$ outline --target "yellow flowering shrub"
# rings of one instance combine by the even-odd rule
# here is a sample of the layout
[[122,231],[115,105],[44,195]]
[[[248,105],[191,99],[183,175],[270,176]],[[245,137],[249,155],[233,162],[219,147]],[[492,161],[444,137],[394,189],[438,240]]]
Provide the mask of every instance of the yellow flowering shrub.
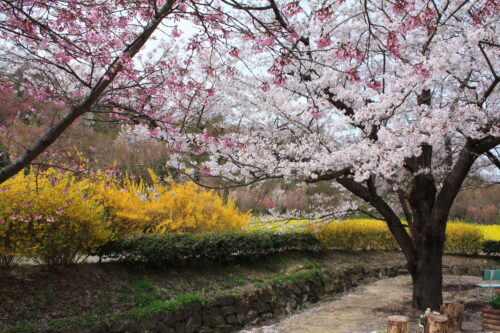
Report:
[[478,227],[480,228],[483,233],[485,239],[489,240],[493,240],[500,241],[500,225],[479,225]]
[[452,253],[479,253],[481,250],[481,244],[483,240],[483,233],[478,225],[468,224],[463,222],[457,221],[452,221],[447,224],[446,233],[445,252]]
[[165,183],[160,182],[157,176],[153,171],[149,170],[154,185],[149,186],[142,180],[135,182],[127,177],[122,187],[117,184],[103,188],[102,193],[106,207],[119,234],[150,232],[164,233],[169,232],[195,232],[233,230],[238,230],[246,227],[249,215],[240,213],[234,203],[229,199],[225,204],[222,198],[213,191],[204,189],[192,182],[176,183],[172,181]]
[[394,250],[398,248],[397,243],[384,222],[368,219],[355,219],[357,220],[332,221],[327,225],[319,230],[316,234],[317,238],[320,240],[324,247],[330,247],[354,250],[365,250],[369,249],[386,250]]
[[282,220],[273,220],[269,221],[258,217],[252,217],[249,221],[249,229],[255,231],[265,230],[269,231],[284,232],[304,232],[314,230],[319,230],[332,221],[316,220],[310,219],[290,220],[286,219]]
[[[369,219],[332,220],[328,221],[303,220],[281,221],[265,222],[258,219],[253,219],[250,229],[255,230],[296,231],[312,231],[325,248],[337,248],[351,250],[367,249],[386,250],[391,250],[398,249],[398,245],[389,230],[385,222],[377,220]],[[483,230],[487,230],[490,232],[489,237],[495,237],[495,226],[482,226],[470,224],[459,221],[451,221],[447,224],[445,247],[445,252],[452,253],[477,253],[481,251],[481,244],[483,240]],[[489,230],[483,227],[491,227]]]
[[96,186],[104,178],[98,175],[79,178],[72,173],[53,169],[42,171],[25,173],[21,172],[0,185],[0,253],[5,263],[14,256],[28,256],[49,264],[65,264],[74,262],[82,255],[106,242],[111,236],[110,224],[106,221]]

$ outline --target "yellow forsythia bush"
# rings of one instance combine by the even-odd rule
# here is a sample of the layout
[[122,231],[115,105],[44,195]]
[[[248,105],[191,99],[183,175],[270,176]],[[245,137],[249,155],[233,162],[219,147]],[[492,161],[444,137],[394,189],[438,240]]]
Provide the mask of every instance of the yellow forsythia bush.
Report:
[[5,263],[14,256],[27,256],[49,264],[65,264],[75,262],[81,254],[91,250],[108,241],[111,236],[110,224],[105,219],[104,208],[101,204],[96,185],[104,179],[100,174],[89,177],[79,178],[72,173],[54,169],[27,173],[21,172],[0,185],[0,255]]
[[[385,222],[371,219],[353,219],[349,220],[334,220],[325,222],[317,221],[298,220],[285,223],[275,223],[277,222],[265,223],[258,220],[252,222],[252,229],[267,229],[287,231],[294,230],[302,231],[307,230],[314,232],[325,248],[337,248],[349,250],[365,250],[369,249],[384,250],[393,250],[398,249],[398,245],[389,230]],[[446,233],[445,252],[452,253],[477,253],[481,251],[481,244],[483,240],[483,234],[482,230],[484,226],[469,224],[459,221],[450,221],[447,226]]]
[[355,219],[357,220],[332,221],[327,225],[316,232],[316,236],[326,248],[338,248],[352,250],[365,250],[369,249],[386,250],[394,250],[398,248],[395,239],[389,231],[385,223],[380,221],[368,219]]
[[[389,230],[385,222],[367,219],[360,219],[356,220],[347,220],[343,222],[338,222],[334,221],[318,231],[317,236],[326,247],[335,247],[352,250],[361,249],[370,249],[387,250],[398,249],[398,245]],[[445,246],[445,252],[450,253],[479,253],[481,250],[481,244],[483,240],[483,235],[479,226],[456,221],[452,221],[447,224]]]
[[493,240],[500,241],[500,225],[479,225],[479,227],[483,233],[485,239],[489,240]]
[[213,191],[206,190],[192,182],[174,183],[176,182],[161,183],[154,171],[148,170],[154,184],[150,186],[143,181],[134,182],[130,178],[126,178],[123,187],[117,184],[103,187],[102,192],[106,208],[118,233],[122,234],[148,232],[196,232],[230,230],[238,230],[247,226],[249,215],[240,213],[234,203],[230,199],[225,204],[222,198]]
[[481,244],[483,240],[483,233],[479,226],[457,221],[452,221],[447,224],[446,233],[445,252],[452,253],[479,253],[481,250]]

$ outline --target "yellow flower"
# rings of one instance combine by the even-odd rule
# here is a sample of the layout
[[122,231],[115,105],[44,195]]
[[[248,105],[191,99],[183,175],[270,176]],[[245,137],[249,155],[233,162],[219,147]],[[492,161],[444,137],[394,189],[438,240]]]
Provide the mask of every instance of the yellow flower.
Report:
[[103,181],[101,174],[90,177],[80,178],[71,173],[53,169],[38,172],[22,172],[0,185],[0,220],[4,221],[0,226],[0,256],[14,256],[18,255],[35,257],[50,264],[63,263],[70,263],[77,259],[79,254],[87,252],[107,241],[111,236],[110,224],[106,219],[96,184]]
[[122,187],[117,184],[103,187],[101,191],[107,210],[111,217],[115,229],[121,234],[147,232],[194,232],[232,230],[239,230],[247,226],[249,214],[243,214],[239,212],[233,201],[224,202],[222,198],[213,191],[206,190],[192,182],[176,183],[172,181],[165,183],[160,182],[157,175],[151,170],[148,171],[152,180],[152,185],[148,185],[142,179],[136,182],[127,177]]

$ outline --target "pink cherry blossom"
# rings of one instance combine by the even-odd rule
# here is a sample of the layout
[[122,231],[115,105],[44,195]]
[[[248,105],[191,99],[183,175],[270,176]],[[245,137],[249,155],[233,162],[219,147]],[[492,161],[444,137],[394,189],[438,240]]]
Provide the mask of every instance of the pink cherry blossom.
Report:
[[200,169],[200,174],[204,176],[209,176],[211,174],[210,169],[207,168],[203,166]]
[[237,75],[237,70],[233,67],[228,67],[225,73],[227,77],[233,77]]
[[301,39],[300,35],[295,32],[292,32],[288,35],[287,35],[286,39],[291,43],[294,43]]
[[412,8],[413,5],[414,4],[406,0],[396,0],[394,4],[393,4],[391,8],[394,13],[402,15],[403,14],[411,8]]
[[401,23],[401,27],[400,29],[401,33],[405,33],[414,29],[420,26],[422,24],[421,23],[420,19],[416,16],[410,16],[409,18],[405,20]]
[[350,48],[350,43],[339,43],[339,45],[335,52],[335,55],[338,59],[343,60],[347,60],[355,56],[355,54]]
[[172,36],[172,37],[176,38],[181,36],[182,32],[178,29],[178,26],[175,26],[172,30],[171,32]]
[[354,59],[355,59],[359,62],[363,62],[365,58],[365,55],[363,51],[357,49],[353,51],[354,55]]
[[287,17],[292,17],[297,14],[303,11],[303,10],[300,6],[300,5],[299,1],[292,1],[294,2],[287,3],[287,4],[283,6],[283,14]]
[[186,4],[184,2],[180,2],[177,6],[177,9],[181,11],[185,11],[187,8]]
[[425,68],[423,64],[422,63],[418,63],[420,64],[415,65],[413,71],[416,74],[424,78],[428,78],[431,76],[431,72],[429,69]]
[[216,90],[212,88],[208,88],[210,89],[207,89],[207,95],[208,97],[212,97],[215,96],[216,92]]
[[231,148],[235,147],[235,143],[231,139],[226,137],[226,138],[223,139],[223,143],[225,147],[230,148]]
[[128,19],[125,17],[120,17],[119,19],[118,17],[117,23],[116,23],[118,27],[122,29],[126,28],[126,27],[128,24]]
[[287,78],[286,76],[282,74],[278,74],[272,79],[272,83],[279,86],[285,84],[287,82]]
[[269,73],[273,75],[277,75],[281,73],[281,69],[275,64],[272,66],[267,70],[268,72]]
[[307,111],[311,114],[313,118],[320,118],[324,116],[324,110],[320,110],[319,107],[315,106],[311,106],[313,107],[309,107]]
[[205,130],[202,134],[198,136],[198,139],[205,143],[211,143],[215,142],[215,138],[214,137],[209,135],[207,131]]
[[329,19],[333,14],[331,7],[325,7],[327,8],[323,8],[314,12],[314,17],[318,19],[319,21],[323,21]]
[[372,89],[376,91],[380,91],[382,88],[382,82],[378,81],[374,79],[370,79],[366,84],[367,87]]
[[271,46],[275,43],[275,37],[273,36],[268,35],[256,39],[256,43],[262,47]]
[[355,68],[353,68],[347,71],[347,80],[350,82],[357,82],[361,81],[358,70]]
[[393,53],[391,54],[396,57],[399,57],[399,53],[401,48],[401,44],[398,41],[397,33],[393,31],[392,31],[388,33],[387,38],[387,42],[386,46],[389,51]]
[[325,48],[331,45],[332,43],[332,42],[328,35],[323,35],[321,38],[316,41],[318,48]]
[[230,55],[234,57],[239,57],[240,50],[238,48],[234,48],[229,52],[229,56]]
[[200,155],[204,153],[205,153],[206,149],[207,148],[203,147],[200,146],[196,148],[193,151],[193,153],[196,155]]

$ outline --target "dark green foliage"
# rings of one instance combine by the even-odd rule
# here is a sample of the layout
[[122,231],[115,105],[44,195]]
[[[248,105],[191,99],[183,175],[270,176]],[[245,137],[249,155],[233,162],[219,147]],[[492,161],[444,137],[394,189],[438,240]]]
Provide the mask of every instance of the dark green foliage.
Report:
[[485,254],[490,255],[500,255],[500,241],[488,240],[487,240],[482,243],[482,249]]
[[143,234],[130,236],[126,238],[112,241],[101,247],[95,254],[107,258],[114,258],[129,262],[137,262],[155,266],[170,266],[181,265],[198,260],[227,264],[239,261],[252,261],[267,255],[288,251],[313,251],[320,250],[320,243],[311,233],[237,232],[211,232],[202,234],[177,233],[155,234]]
[[492,294],[491,301],[490,299],[489,303],[492,307],[494,309],[500,310],[500,295],[498,294],[494,294],[493,296]]

